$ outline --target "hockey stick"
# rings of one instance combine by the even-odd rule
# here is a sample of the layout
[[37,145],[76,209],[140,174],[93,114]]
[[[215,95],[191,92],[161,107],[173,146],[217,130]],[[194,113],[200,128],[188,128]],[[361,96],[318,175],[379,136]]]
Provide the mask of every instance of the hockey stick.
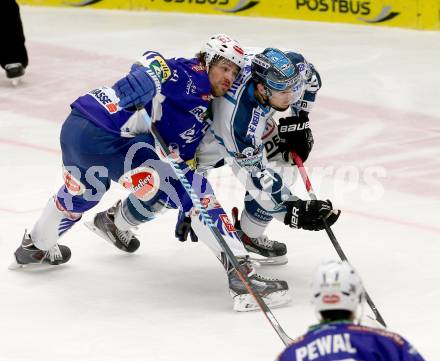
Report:
[[258,293],[254,291],[247,275],[242,272],[237,259],[213,222],[212,219],[200,202],[199,197],[193,189],[185,174],[187,168],[185,162],[176,154],[171,152],[143,107],[142,106],[137,108],[149,128],[151,133],[159,144],[160,150],[165,154],[171,165],[175,174],[185,189],[188,195],[191,199],[195,208],[200,212],[201,217],[228,258],[238,276],[248,291],[254,298],[275,331],[286,346],[290,344],[292,340],[285,332],[267,305]]
[[[297,166],[307,191],[309,195],[312,200],[317,200],[317,197],[314,191],[307,173],[305,169],[302,160],[294,151],[290,151],[290,155],[294,161]],[[322,218],[325,228],[326,232],[330,239],[333,245],[341,260],[349,262],[346,256],[336,238],[332,230],[328,224],[325,218]],[[385,327],[387,327],[385,322],[379,311],[369,295],[365,289],[366,301],[372,310],[375,316],[377,321]]]

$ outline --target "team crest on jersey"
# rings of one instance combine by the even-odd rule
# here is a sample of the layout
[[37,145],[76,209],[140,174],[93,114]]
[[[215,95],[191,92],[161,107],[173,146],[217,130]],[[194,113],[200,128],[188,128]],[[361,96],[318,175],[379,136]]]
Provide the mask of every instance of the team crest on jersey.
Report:
[[185,140],[185,143],[191,143],[196,139],[195,134],[196,136],[196,129],[194,124],[190,129],[188,129],[178,135],[184,140]]
[[202,106],[198,106],[190,110],[189,113],[190,113],[195,116],[196,119],[201,123],[207,119],[208,115],[208,111],[207,107]]

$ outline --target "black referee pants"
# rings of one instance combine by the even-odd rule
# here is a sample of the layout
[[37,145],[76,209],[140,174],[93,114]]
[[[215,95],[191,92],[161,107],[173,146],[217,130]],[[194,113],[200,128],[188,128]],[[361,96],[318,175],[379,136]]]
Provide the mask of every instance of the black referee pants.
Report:
[[15,63],[21,63],[25,68],[28,64],[28,58],[25,46],[25,41],[19,8],[15,0],[0,0],[0,64],[3,69],[6,64]]

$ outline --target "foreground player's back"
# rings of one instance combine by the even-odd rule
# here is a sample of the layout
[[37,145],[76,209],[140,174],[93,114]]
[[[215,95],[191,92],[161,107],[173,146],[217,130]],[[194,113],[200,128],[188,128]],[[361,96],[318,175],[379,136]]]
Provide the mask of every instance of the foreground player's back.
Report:
[[279,361],[307,361],[311,360],[318,361],[423,361],[423,359],[413,347],[402,337],[394,333],[384,330],[357,325],[350,322],[331,322],[311,327],[309,331],[304,335],[296,339],[278,358]]

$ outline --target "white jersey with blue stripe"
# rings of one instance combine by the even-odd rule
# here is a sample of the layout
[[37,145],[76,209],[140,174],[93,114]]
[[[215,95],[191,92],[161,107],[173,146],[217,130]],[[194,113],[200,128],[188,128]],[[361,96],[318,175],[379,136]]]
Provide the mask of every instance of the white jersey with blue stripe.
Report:
[[[213,99],[213,123],[210,130],[203,140],[197,152],[197,159],[198,167],[202,172],[212,167],[225,157],[239,157],[246,156],[263,149],[263,138],[269,121],[276,112],[273,108],[259,104],[254,95],[254,85],[251,79],[251,61],[255,54],[259,53],[264,49],[247,48],[244,68],[230,89],[223,97]],[[302,55],[291,51],[284,51],[290,60],[297,65],[306,85],[305,90],[299,101],[291,106],[287,113],[297,116],[300,110],[310,112],[321,84],[319,76],[312,64],[308,63]],[[308,83],[317,79],[319,84],[315,88],[307,87]]]

